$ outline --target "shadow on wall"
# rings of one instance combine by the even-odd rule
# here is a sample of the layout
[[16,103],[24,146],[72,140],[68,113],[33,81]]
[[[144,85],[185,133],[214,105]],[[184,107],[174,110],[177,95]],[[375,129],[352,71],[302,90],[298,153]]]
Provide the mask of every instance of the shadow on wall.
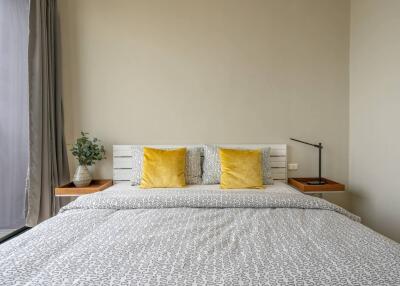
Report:
[[391,216],[385,216],[384,209],[380,206],[378,208],[374,201],[373,201],[365,195],[365,193],[361,187],[352,187],[348,192],[348,198],[350,206],[349,210],[356,215],[361,217],[361,223],[372,229],[377,232],[384,235],[393,240],[400,242],[400,238],[397,234],[398,227],[400,227],[398,218]]

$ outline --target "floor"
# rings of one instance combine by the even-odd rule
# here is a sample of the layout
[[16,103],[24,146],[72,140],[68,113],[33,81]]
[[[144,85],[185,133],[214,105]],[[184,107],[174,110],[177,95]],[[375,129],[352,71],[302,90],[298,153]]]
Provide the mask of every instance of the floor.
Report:
[[0,238],[1,238],[14,231],[16,230],[14,229],[0,229]]

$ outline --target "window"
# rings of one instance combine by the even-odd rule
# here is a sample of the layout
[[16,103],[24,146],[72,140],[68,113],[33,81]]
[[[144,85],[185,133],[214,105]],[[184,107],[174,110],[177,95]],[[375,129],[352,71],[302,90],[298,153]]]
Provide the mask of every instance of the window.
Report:
[[27,65],[29,4],[29,0],[0,0],[0,7],[0,238],[10,231],[25,226],[25,186],[28,163],[28,70]]

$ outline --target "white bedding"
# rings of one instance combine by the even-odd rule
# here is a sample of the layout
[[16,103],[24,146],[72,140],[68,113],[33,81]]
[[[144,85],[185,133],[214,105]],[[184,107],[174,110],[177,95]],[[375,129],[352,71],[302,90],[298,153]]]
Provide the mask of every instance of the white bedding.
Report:
[[0,246],[0,285],[293,285],[381,285],[400,286],[400,245],[382,236],[359,223],[359,218],[341,208],[321,199],[304,195],[283,183],[277,183],[262,190],[221,190],[218,185],[189,186],[183,189],[143,190],[124,184],[118,184],[102,192],[80,197],[62,209],[59,214]]

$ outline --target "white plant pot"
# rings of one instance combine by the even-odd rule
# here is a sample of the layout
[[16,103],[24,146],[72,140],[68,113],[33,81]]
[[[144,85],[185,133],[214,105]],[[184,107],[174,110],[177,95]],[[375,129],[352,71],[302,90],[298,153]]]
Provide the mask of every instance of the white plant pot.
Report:
[[76,187],[84,187],[89,186],[92,180],[92,177],[86,165],[79,165],[75,172],[75,173],[73,177],[73,182]]

